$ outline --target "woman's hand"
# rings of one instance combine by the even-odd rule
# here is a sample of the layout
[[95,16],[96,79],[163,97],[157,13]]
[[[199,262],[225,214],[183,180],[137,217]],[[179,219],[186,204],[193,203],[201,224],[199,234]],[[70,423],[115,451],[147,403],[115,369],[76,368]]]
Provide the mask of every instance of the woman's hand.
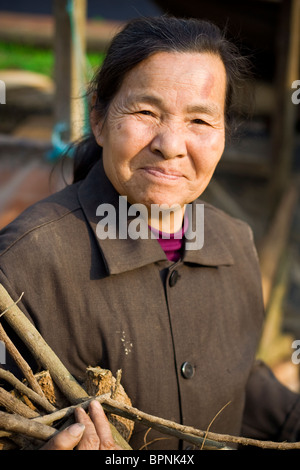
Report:
[[80,407],[76,408],[75,413],[75,417],[77,422],[59,433],[51,439],[43,446],[41,450],[72,450],[76,448],[76,450],[123,450],[114,441],[108,420],[104,412],[102,407],[98,401],[94,400],[89,404],[89,415]]

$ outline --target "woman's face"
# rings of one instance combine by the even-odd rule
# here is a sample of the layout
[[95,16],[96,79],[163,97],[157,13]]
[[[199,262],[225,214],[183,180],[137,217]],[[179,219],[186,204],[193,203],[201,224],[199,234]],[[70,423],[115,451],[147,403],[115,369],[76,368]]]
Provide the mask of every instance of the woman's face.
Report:
[[182,207],[196,199],[206,188],[220,159],[224,149],[225,136],[224,115],[226,76],[224,65],[218,56],[206,53],[175,53],[159,52],[139,64],[127,74],[119,91],[111,103],[105,120],[92,124],[97,143],[103,147],[103,162],[106,175],[120,195],[126,196],[130,203],[141,203],[150,208],[151,204],[165,204],[169,206],[176,204]]

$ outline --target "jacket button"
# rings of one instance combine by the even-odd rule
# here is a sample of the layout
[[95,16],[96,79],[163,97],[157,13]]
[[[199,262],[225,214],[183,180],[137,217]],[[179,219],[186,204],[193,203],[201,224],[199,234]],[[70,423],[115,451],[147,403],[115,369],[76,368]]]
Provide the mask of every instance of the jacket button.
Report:
[[194,375],[195,371],[194,366],[189,362],[184,362],[181,367],[181,372],[183,377],[187,379],[191,379]]
[[170,275],[169,280],[169,286],[172,287],[176,285],[174,284],[176,284],[179,277],[178,271],[174,270],[173,270]]

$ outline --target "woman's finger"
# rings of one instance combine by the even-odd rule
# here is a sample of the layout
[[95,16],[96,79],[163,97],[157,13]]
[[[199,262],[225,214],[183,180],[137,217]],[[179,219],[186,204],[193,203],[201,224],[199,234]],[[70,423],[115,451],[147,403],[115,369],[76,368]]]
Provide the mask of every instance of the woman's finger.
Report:
[[122,450],[115,442],[112,435],[110,425],[108,420],[101,405],[97,400],[93,400],[89,406],[89,410],[90,416],[93,422],[98,436],[100,440],[100,450]]
[[75,423],[59,433],[48,441],[40,450],[72,450],[76,447],[83,435],[85,428],[84,424],[80,423]]
[[60,432],[45,444],[41,450],[72,450],[76,448],[76,450],[123,450],[115,442],[112,435],[110,425],[102,407],[98,401],[94,400],[89,404],[89,415],[80,407],[76,408],[75,415],[77,422],[66,429]]
[[92,420],[88,415],[81,407],[80,407],[75,409],[75,417],[78,422],[86,427],[85,428],[82,438],[79,443],[76,449],[79,450],[99,450],[100,446],[100,440],[97,434],[96,429]]

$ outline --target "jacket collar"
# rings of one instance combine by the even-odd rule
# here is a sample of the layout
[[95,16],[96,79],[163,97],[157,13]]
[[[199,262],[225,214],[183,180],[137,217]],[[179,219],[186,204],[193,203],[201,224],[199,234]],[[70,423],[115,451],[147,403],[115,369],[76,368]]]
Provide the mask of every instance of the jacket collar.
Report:
[[[97,208],[102,204],[109,204],[114,207],[116,216],[117,225],[119,225],[119,195],[114,188],[108,179],[104,171],[101,159],[92,169],[79,187],[78,196],[82,209],[94,233],[104,258],[108,272],[111,274],[117,274],[128,271],[159,261],[166,261],[167,259],[158,242],[149,235],[147,239],[140,239],[134,240],[128,237],[124,239],[117,237],[113,239],[108,238],[104,239],[97,237],[97,226],[101,218],[97,213]],[[213,266],[230,265],[235,262],[225,243],[219,235],[215,226],[213,218],[206,217],[205,206],[204,207],[204,243],[201,249],[186,250],[183,257],[183,262],[199,265]],[[192,213],[195,213],[196,204],[202,203],[196,200],[192,205]],[[128,226],[134,217],[128,217]]]

